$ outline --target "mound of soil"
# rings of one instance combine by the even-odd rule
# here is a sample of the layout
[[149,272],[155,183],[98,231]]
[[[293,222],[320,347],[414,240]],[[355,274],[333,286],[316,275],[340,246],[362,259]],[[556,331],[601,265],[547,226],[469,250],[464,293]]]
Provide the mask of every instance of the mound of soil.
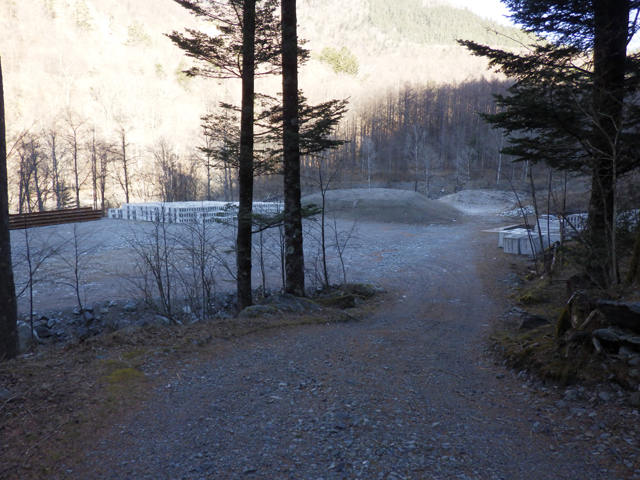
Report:
[[[425,225],[449,223],[458,220],[461,214],[454,208],[446,204],[430,199],[424,195],[406,190],[376,188],[372,189],[329,190],[326,195],[326,211],[335,213],[338,218],[362,221],[387,222]],[[322,202],[320,192],[303,198],[301,202],[305,205],[314,204],[320,206]]]
[[[480,214],[499,213],[513,209],[518,206],[518,200],[513,192],[496,190],[480,190],[464,190],[457,193],[445,196],[439,199],[439,201],[452,206],[461,211],[468,214]],[[523,204],[530,199],[523,194],[520,194],[520,200]]]

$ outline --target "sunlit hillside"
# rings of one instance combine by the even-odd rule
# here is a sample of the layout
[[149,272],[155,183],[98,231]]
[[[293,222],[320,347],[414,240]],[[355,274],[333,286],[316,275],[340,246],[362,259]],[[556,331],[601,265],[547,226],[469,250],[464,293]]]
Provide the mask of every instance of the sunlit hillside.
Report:
[[[59,132],[64,138],[68,129],[79,125],[83,143],[91,137],[114,143],[124,131],[131,158],[141,178],[145,161],[156,146],[168,147],[180,157],[191,155],[199,141],[200,117],[221,101],[234,102],[239,98],[239,83],[233,80],[219,81],[185,77],[183,72],[191,63],[164,34],[190,26],[215,35],[215,28],[196,19],[172,0],[5,0],[0,3],[0,51],[4,76],[6,110],[9,148],[25,130],[34,135]],[[441,1],[397,0],[299,0],[299,33],[312,53],[311,60],[301,70],[300,86],[312,102],[350,97],[352,110],[390,86],[430,83],[457,83],[473,78],[489,78],[484,60],[472,57],[454,42],[456,38],[469,38],[488,43],[508,45],[517,32],[484,20],[466,10],[452,7]],[[279,78],[261,81],[257,89],[273,95],[279,88]],[[336,68],[336,55],[347,59],[349,69]],[[114,186],[113,203],[121,200]]]
[[44,126],[70,110],[101,130],[110,130],[119,122],[133,128],[144,138],[181,129],[185,119],[197,120],[199,104],[207,98],[206,87],[185,79],[180,72],[183,57],[162,34],[177,26],[194,25],[192,17],[172,1],[146,0],[127,1],[111,0],[22,0],[3,2],[0,6],[0,25],[4,33],[0,42],[5,80],[8,126],[11,132],[21,131],[36,122]]
[[[207,102],[228,95],[235,87],[187,79],[179,73],[185,65],[184,57],[162,33],[198,25],[194,18],[171,0],[8,0],[0,4],[0,26],[5,34],[0,38],[10,127],[25,127],[38,120],[44,121],[69,107],[103,125],[117,119],[141,125],[146,135],[154,135],[183,130],[185,121],[190,121],[205,109]],[[420,8],[421,0],[398,2],[387,0],[301,0],[299,8],[300,36],[309,40],[308,46],[318,54],[325,47],[348,47],[360,63],[359,74],[354,78],[336,74],[324,63],[313,59],[303,72],[306,88],[319,94],[348,95],[393,82],[432,80],[448,82],[484,74],[482,60],[473,58],[454,44],[453,39],[471,34],[479,41],[500,41],[506,38],[487,32],[486,28],[501,29],[497,24],[488,24],[469,12],[438,3]]]

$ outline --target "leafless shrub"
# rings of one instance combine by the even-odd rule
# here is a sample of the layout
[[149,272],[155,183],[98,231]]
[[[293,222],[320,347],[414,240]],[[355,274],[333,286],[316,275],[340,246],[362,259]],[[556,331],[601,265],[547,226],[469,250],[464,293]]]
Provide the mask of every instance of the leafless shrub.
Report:
[[18,235],[24,235],[24,243],[14,244],[12,251],[12,260],[17,299],[28,294],[29,304],[29,315],[32,333],[33,331],[34,289],[38,283],[46,279],[50,281],[55,278],[56,272],[48,267],[50,259],[58,254],[63,245],[56,233],[56,229],[26,228],[16,231]]
[[168,223],[163,212],[155,221],[145,225],[140,225],[131,229],[130,236],[124,239],[134,252],[134,275],[127,279],[142,295],[146,304],[174,323],[174,303],[177,286],[177,278],[174,271],[174,266],[178,244],[177,237],[173,234],[177,225]]

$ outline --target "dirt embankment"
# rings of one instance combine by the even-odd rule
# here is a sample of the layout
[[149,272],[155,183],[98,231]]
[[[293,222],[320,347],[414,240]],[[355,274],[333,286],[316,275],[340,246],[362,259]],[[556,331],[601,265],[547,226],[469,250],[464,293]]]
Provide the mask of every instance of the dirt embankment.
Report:
[[[325,208],[330,215],[334,214],[339,218],[351,220],[385,222],[423,225],[451,223],[457,221],[461,215],[457,209],[440,201],[432,200],[424,195],[415,192],[404,190],[376,188],[372,189],[358,189],[336,190],[326,191]],[[322,197],[319,193],[302,198],[303,204],[307,205],[312,204],[322,206]]]

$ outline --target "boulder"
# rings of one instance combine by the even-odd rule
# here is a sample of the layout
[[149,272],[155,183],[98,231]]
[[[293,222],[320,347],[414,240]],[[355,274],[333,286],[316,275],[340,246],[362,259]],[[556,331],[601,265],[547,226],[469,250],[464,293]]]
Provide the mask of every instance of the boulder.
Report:
[[636,354],[636,350],[631,347],[626,345],[622,345],[619,349],[618,354],[618,356],[623,357],[630,357]]
[[136,302],[129,302],[123,307],[123,311],[126,313],[132,313],[136,311],[138,306]]
[[342,294],[342,292],[337,292],[334,294],[320,296],[315,300],[319,305],[330,308],[339,308],[341,309],[352,308],[356,306],[356,296],[349,294]]
[[546,326],[550,324],[548,320],[542,316],[536,315],[524,315],[522,319],[521,323],[519,327],[520,330],[531,330],[539,328],[543,326]]
[[268,297],[258,303],[258,305],[270,305],[274,306],[282,312],[301,313],[308,311],[316,311],[320,309],[320,306],[316,303],[304,297],[298,297],[288,294],[276,294]]
[[81,326],[77,329],[76,333],[76,337],[80,340],[86,340],[92,336],[89,328],[85,326]]
[[37,334],[39,338],[48,338],[52,336],[52,334],[50,330],[45,326],[39,325],[41,326],[34,327],[34,330]]
[[612,329],[607,328],[603,329],[599,329],[594,331],[592,335],[600,340],[610,342],[616,342],[616,343],[621,341],[621,337],[615,332]]
[[29,324],[25,322],[19,321],[17,325],[19,341],[19,351],[23,353],[29,350],[30,347],[35,343],[39,343],[40,339],[36,331],[34,329],[32,337],[32,332],[31,328]]
[[[633,331],[615,326],[612,326],[595,330],[592,334],[594,342],[603,347],[608,351],[623,357],[628,357],[637,353],[640,349],[640,345],[635,343],[639,337],[635,335]],[[606,342],[603,344],[600,342]]]
[[167,327],[171,325],[171,321],[166,317],[161,316],[163,315],[157,315],[152,318],[143,319],[141,327],[145,327],[148,325],[152,325],[155,327]]
[[239,318],[255,318],[263,316],[268,316],[281,315],[284,313],[274,305],[255,305],[246,308],[242,310],[239,314]]
[[301,298],[297,298],[298,302],[304,307],[305,311],[309,312],[310,311],[318,311],[322,310],[322,307],[315,302],[307,298],[299,297]]
[[260,306],[274,306],[283,312],[303,313],[305,310],[304,306],[300,303],[296,297],[290,294],[278,294],[267,297],[257,304]]
[[346,293],[354,295],[361,296],[367,298],[371,298],[377,294],[384,293],[384,289],[380,287],[375,286],[371,284],[357,283],[350,284],[341,285],[341,289]]
[[596,305],[599,310],[604,314],[607,321],[612,325],[627,328],[639,333],[640,333],[640,302],[620,302],[604,300],[599,300]]

